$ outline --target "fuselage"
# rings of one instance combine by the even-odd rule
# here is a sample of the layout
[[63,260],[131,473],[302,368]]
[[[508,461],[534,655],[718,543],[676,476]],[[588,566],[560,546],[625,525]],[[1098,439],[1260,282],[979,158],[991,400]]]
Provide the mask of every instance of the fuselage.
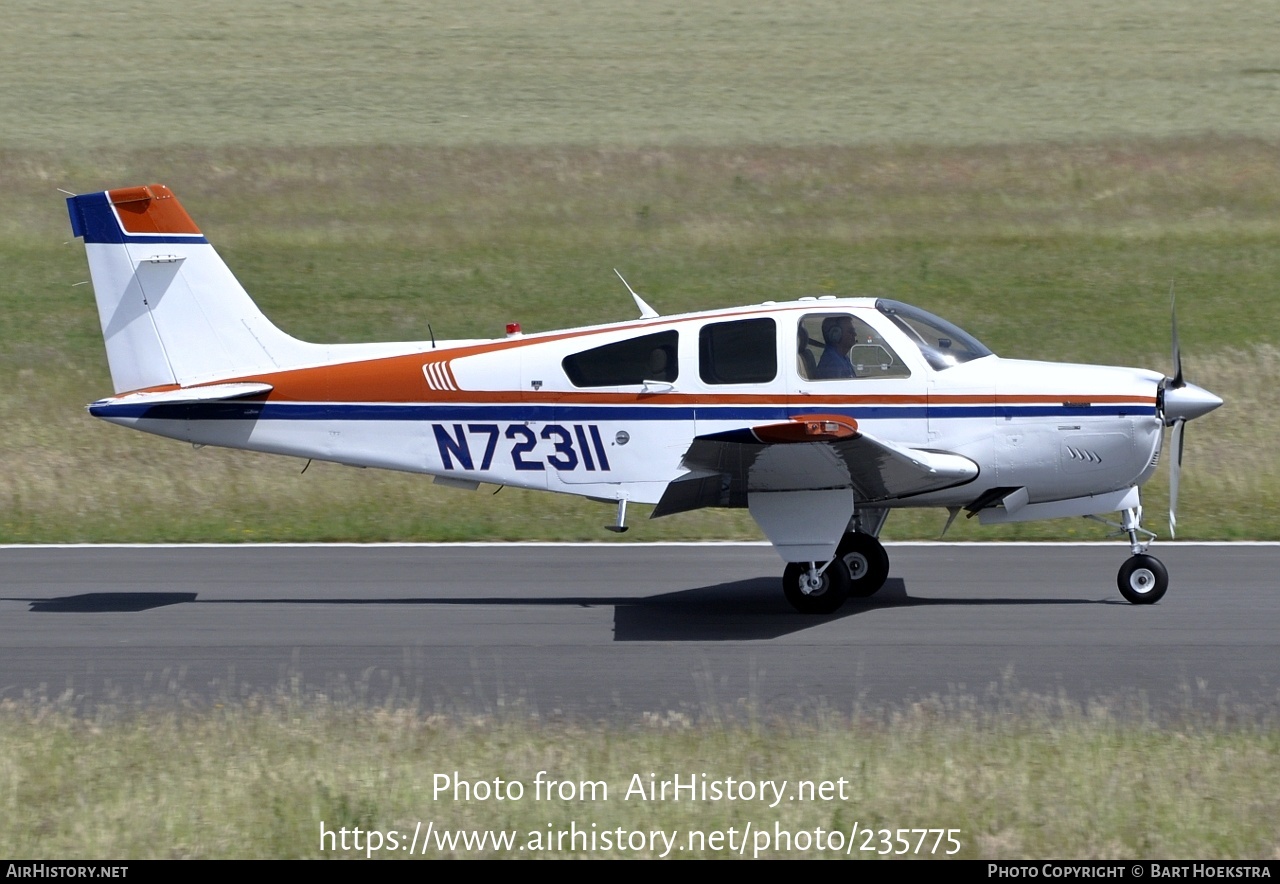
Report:
[[212,379],[208,382],[270,385],[270,393],[249,398],[167,404],[121,395],[89,406],[97,417],[185,441],[436,475],[459,485],[484,482],[556,491],[603,499],[653,503],[682,471],[681,460],[695,437],[782,422],[802,414],[840,415],[855,421],[860,431],[908,447],[964,455],[979,467],[976,479],[956,487],[881,503],[885,506],[965,506],[996,488],[1025,488],[1029,503],[1085,497],[1141,485],[1156,468],[1164,425],[1156,407],[1162,374],[1139,369],[1001,359],[958,330],[906,305],[872,299],[808,299],[481,341],[324,347],[325,361]]

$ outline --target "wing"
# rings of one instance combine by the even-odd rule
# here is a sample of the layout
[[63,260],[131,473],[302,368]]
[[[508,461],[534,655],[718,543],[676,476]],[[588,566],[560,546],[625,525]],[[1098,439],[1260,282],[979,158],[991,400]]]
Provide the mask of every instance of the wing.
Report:
[[653,518],[705,507],[747,507],[750,493],[851,489],[856,502],[870,504],[908,497],[967,483],[978,475],[978,465],[968,458],[947,452],[910,448],[862,433],[849,417],[833,415],[803,415],[783,423],[696,437],[681,462],[688,473],[669,483],[653,514]]

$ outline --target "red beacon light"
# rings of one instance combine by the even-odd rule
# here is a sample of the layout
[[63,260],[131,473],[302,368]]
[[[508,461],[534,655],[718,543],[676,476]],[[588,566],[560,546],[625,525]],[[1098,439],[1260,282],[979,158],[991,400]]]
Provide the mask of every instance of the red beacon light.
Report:
[[506,324],[506,333],[507,337],[513,337],[522,335],[521,325],[517,322],[510,322]]

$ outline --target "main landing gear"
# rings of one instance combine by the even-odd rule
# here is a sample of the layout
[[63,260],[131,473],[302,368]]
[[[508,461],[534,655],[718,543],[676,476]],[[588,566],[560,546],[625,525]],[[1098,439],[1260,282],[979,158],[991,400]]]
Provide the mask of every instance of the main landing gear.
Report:
[[789,563],[783,573],[784,595],[797,611],[808,614],[829,614],[837,610],[848,597],[861,598],[870,597],[884,585],[889,571],[889,558],[883,546],[875,536],[861,532],[846,532],[837,547],[835,558],[825,564],[809,563]]

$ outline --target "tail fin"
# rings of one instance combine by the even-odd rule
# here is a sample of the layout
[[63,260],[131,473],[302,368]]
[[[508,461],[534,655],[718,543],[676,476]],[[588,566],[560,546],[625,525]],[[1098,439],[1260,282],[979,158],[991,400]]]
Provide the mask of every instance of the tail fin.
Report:
[[83,237],[115,391],[119,393],[163,385],[186,385],[277,370],[305,363],[315,347],[283,333],[266,319],[167,187],[152,185],[74,196],[67,200],[73,235]]

